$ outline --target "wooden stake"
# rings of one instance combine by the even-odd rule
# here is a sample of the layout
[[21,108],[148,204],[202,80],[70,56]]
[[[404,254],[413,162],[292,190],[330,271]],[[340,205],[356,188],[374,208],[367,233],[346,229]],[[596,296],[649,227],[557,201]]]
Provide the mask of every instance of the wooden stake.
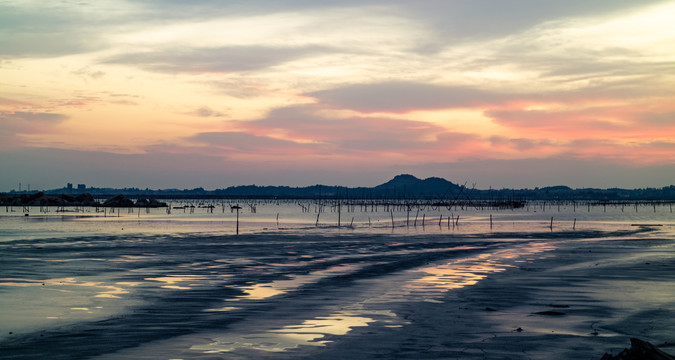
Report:
[[239,211],[241,208],[238,204],[234,206],[231,206],[231,211],[234,210],[236,210],[236,233],[238,236],[239,232]]
[[341,225],[341,205],[342,204],[338,203],[338,227],[342,226]]

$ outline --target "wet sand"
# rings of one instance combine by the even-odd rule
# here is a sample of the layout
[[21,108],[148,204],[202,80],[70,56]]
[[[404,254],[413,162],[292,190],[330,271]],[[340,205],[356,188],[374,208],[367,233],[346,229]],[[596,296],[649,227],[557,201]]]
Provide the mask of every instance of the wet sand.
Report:
[[323,351],[318,351],[305,357],[310,358],[470,359],[599,359],[606,352],[616,355],[630,344],[630,337],[643,339],[661,347],[666,353],[675,354],[675,244],[672,239],[650,238],[638,235],[627,238],[578,240],[557,243],[558,248],[545,259],[536,260],[505,271],[491,274],[474,285],[448,292],[441,303],[407,303],[397,313],[412,324],[410,331],[392,331],[379,334],[370,330],[365,337],[354,334]]
[[[37,315],[33,323],[0,337],[0,358],[105,359],[256,359],[260,358],[355,359],[441,358],[450,359],[599,359],[605,352],[618,353],[634,336],[657,345],[675,342],[675,242],[666,231],[635,230],[614,232],[567,232],[466,235],[353,235],[303,236],[276,234],[242,236],[92,237],[15,242],[3,248],[3,297],[21,293],[20,301],[9,304],[20,314],[27,298],[24,288],[32,289],[29,295],[62,294],[31,303],[36,311],[62,311],[54,324]],[[662,347],[665,352],[674,353],[674,347]],[[45,286],[34,283],[46,279]]]

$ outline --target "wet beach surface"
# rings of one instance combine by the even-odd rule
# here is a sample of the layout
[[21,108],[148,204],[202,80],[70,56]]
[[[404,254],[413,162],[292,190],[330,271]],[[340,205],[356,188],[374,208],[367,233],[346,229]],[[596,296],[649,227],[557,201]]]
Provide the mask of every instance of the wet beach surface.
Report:
[[675,342],[675,281],[675,246],[670,227],[658,229],[624,227],[618,230],[451,233],[373,233],[317,230],[265,231],[255,234],[234,235],[203,232],[44,237],[7,240],[0,243],[0,308],[4,309],[0,329],[0,358],[105,359],[357,358],[544,359],[599,359],[605,351],[616,353],[629,345],[629,337],[638,337],[658,345]]

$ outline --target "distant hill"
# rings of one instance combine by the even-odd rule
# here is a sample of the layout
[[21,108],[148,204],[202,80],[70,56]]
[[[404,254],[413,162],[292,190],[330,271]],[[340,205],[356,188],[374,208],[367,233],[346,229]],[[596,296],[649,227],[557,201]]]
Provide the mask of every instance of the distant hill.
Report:
[[[81,189],[63,188],[44,191],[45,194],[62,194],[73,195],[88,193],[100,198],[108,198],[121,194],[129,198],[284,198],[331,199],[380,199],[385,198],[408,199],[430,199],[446,201],[461,200],[588,200],[608,201],[635,200],[675,200],[675,185],[661,188],[631,189],[595,189],[591,188],[575,189],[561,185],[530,189],[495,189],[483,190],[456,184],[443,178],[435,177],[421,179],[409,174],[401,174],[382,184],[372,187],[354,187],[315,185],[303,187],[243,185],[213,190],[206,190],[202,188],[188,189],[168,189],[160,190],[129,188],[120,189],[108,188],[89,188]],[[28,192],[11,192],[7,194],[28,194]]]
[[456,192],[460,191],[461,187],[447,180],[436,177],[432,177],[422,180],[412,175],[406,174],[396,176],[391,180],[383,184],[374,187],[373,191],[380,195],[388,195],[394,197],[437,198],[435,199],[447,198],[448,194],[452,192]]

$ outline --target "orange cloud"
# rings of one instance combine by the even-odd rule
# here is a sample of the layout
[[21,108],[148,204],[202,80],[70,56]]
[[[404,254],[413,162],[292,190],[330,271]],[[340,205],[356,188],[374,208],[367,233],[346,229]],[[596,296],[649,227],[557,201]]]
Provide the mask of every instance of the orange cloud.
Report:
[[0,111],[0,141],[2,148],[9,148],[24,144],[23,135],[40,134],[47,133],[67,119],[68,117],[62,114],[42,112],[6,111]]

